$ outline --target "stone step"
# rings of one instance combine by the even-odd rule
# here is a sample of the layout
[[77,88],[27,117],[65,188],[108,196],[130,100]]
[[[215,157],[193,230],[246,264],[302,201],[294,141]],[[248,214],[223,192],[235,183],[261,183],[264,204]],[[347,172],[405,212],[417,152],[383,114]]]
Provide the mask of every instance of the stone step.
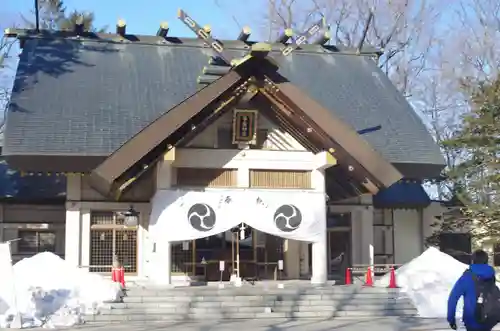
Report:
[[132,315],[143,314],[186,314],[190,313],[195,314],[213,314],[238,313],[258,313],[265,312],[266,308],[270,308],[274,312],[291,312],[314,311],[371,311],[390,311],[409,310],[413,309],[412,304],[390,306],[372,305],[353,305],[348,304],[344,305],[333,305],[311,306],[295,306],[291,305],[287,306],[267,306],[229,307],[171,307],[167,308],[151,307],[144,307],[117,309],[101,309],[100,314],[105,315],[109,314],[114,315],[121,315],[128,314]]
[[86,321],[105,322],[136,321],[169,321],[202,320],[244,319],[250,319],[271,318],[275,319],[288,318],[300,318],[323,319],[337,317],[369,317],[392,316],[406,317],[415,315],[415,310],[411,309],[403,310],[385,311],[361,311],[357,310],[347,311],[323,311],[319,310],[313,311],[283,312],[272,312],[268,313],[264,312],[237,312],[201,313],[190,313],[184,314],[180,313],[172,314],[146,314],[143,312],[136,314],[112,314],[106,315],[102,314],[96,315],[86,316]]
[[311,295],[334,294],[378,294],[393,295],[401,293],[399,289],[391,289],[375,287],[345,286],[332,286],[320,288],[300,288],[292,287],[280,289],[276,286],[267,288],[259,287],[245,286],[240,288],[228,287],[221,289],[210,287],[197,287],[177,289],[176,288],[168,289],[160,289],[149,288],[145,289],[137,288],[128,289],[126,294],[130,297],[159,296],[163,297],[174,296],[189,296],[193,295],[210,296],[219,296],[223,295],[232,296],[238,295],[239,296],[267,294],[272,294],[291,295],[298,294]]
[[396,295],[358,294],[346,295],[324,294],[289,295],[283,294],[242,295],[233,295],[235,296],[221,295],[206,296],[201,294],[189,296],[184,295],[176,296],[128,296],[122,299],[123,301],[128,303],[149,302],[190,302],[194,301],[219,302],[263,301],[262,300],[286,301],[288,300],[295,301],[299,300],[304,301],[327,300],[335,300],[339,301],[344,300],[396,300],[405,296],[401,295]]
[[163,308],[194,307],[250,307],[273,306],[336,306],[340,304],[349,304],[359,306],[381,306],[381,307],[397,305],[411,305],[410,300],[406,298],[394,300],[380,299],[337,300],[286,300],[282,301],[274,300],[260,300],[238,301],[203,301],[181,302],[172,301],[158,302],[135,302],[113,303],[107,304],[102,308],[109,309],[144,308]]

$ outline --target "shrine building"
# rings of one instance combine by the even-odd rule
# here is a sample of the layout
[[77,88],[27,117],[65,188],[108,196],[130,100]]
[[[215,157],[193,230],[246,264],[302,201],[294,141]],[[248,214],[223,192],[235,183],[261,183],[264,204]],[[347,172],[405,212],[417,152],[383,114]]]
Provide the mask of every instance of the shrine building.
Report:
[[417,114],[376,63],[381,53],[369,47],[359,50],[327,45],[329,33],[323,25],[314,26],[295,39],[309,42],[298,45],[288,30],[273,43],[250,42],[250,31],[245,28],[235,40],[217,40],[209,27],[202,28],[182,10],[178,17],[193,30],[193,38],[178,38],[163,23],[156,36],[127,35],[126,24],[120,20],[115,33],[86,33],[76,24],[74,31],[40,32],[12,29],[5,34],[19,39],[22,49],[10,104],[7,112],[2,155],[3,162],[23,185],[14,188],[13,198],[25,191],[41,191],[35,198],[7,200],[0,206],[1,240],[20,239],[12,244],[14,254],[50,250],[61,255],[70,263],[93,272],[108,273],[115,257],[124,265],[127,277],[161,284],[229,280],[232,275],[262,279],[309,279],[315,284],[342,277],[347,266],[404,264],[425,250],[425,240],[436,217],[444,211],[442,205],[431,201],[421,185],[424,180],[438,177],[445,164],[441,152]]

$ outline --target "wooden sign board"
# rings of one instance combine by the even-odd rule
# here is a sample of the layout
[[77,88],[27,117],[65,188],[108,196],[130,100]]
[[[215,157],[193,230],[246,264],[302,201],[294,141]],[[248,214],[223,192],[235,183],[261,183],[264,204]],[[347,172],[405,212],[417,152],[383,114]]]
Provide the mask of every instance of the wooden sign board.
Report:
[[257,144],[257,124],[258,110],[249,110],[235,109],[233,113],[233,144],[245,143],[248,144]]

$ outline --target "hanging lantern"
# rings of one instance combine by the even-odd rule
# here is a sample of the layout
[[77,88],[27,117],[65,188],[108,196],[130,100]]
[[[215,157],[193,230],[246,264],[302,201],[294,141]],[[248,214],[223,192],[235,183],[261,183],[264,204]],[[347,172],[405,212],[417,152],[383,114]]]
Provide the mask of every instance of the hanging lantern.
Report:
[[242,223],[237,226],[232,228],[231,231],[232,233],[239,234],[239,238],[240,240],[244,240],[250,236],[252,231],[251,227],[248,226],[244,223]]
[[247,227],[246,228],[244,223],[241,223],[240,228],[240,240],[245,240],[246,236],[246,235],[245,231]]
[[127,210],[124,214],[123,212],[124,220],[124,225],[130,227],[137,226],[139,222],[139,212],[136,211],[133,207],[134,206],[130,206],[129,210]]

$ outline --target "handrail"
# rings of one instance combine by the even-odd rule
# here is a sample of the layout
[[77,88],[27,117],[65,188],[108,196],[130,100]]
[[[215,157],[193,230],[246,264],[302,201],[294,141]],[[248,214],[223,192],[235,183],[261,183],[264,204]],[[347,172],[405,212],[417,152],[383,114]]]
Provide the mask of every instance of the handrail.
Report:
[[403,265],[401,264],[354,264],[353,266],[348,269],[350,269],[352,273],[366,273],[368,268],[373,268],[372,272],[377,273],[385,273],[389,272],[392,268],[397,269]]
[[[110,265],[78,265],[78,268],[107,268],[109,267],[110,269],[114,266]],[[134,266],[129,264],[127,265],[121,265],[122,267],[127,268],[133,267]]]

